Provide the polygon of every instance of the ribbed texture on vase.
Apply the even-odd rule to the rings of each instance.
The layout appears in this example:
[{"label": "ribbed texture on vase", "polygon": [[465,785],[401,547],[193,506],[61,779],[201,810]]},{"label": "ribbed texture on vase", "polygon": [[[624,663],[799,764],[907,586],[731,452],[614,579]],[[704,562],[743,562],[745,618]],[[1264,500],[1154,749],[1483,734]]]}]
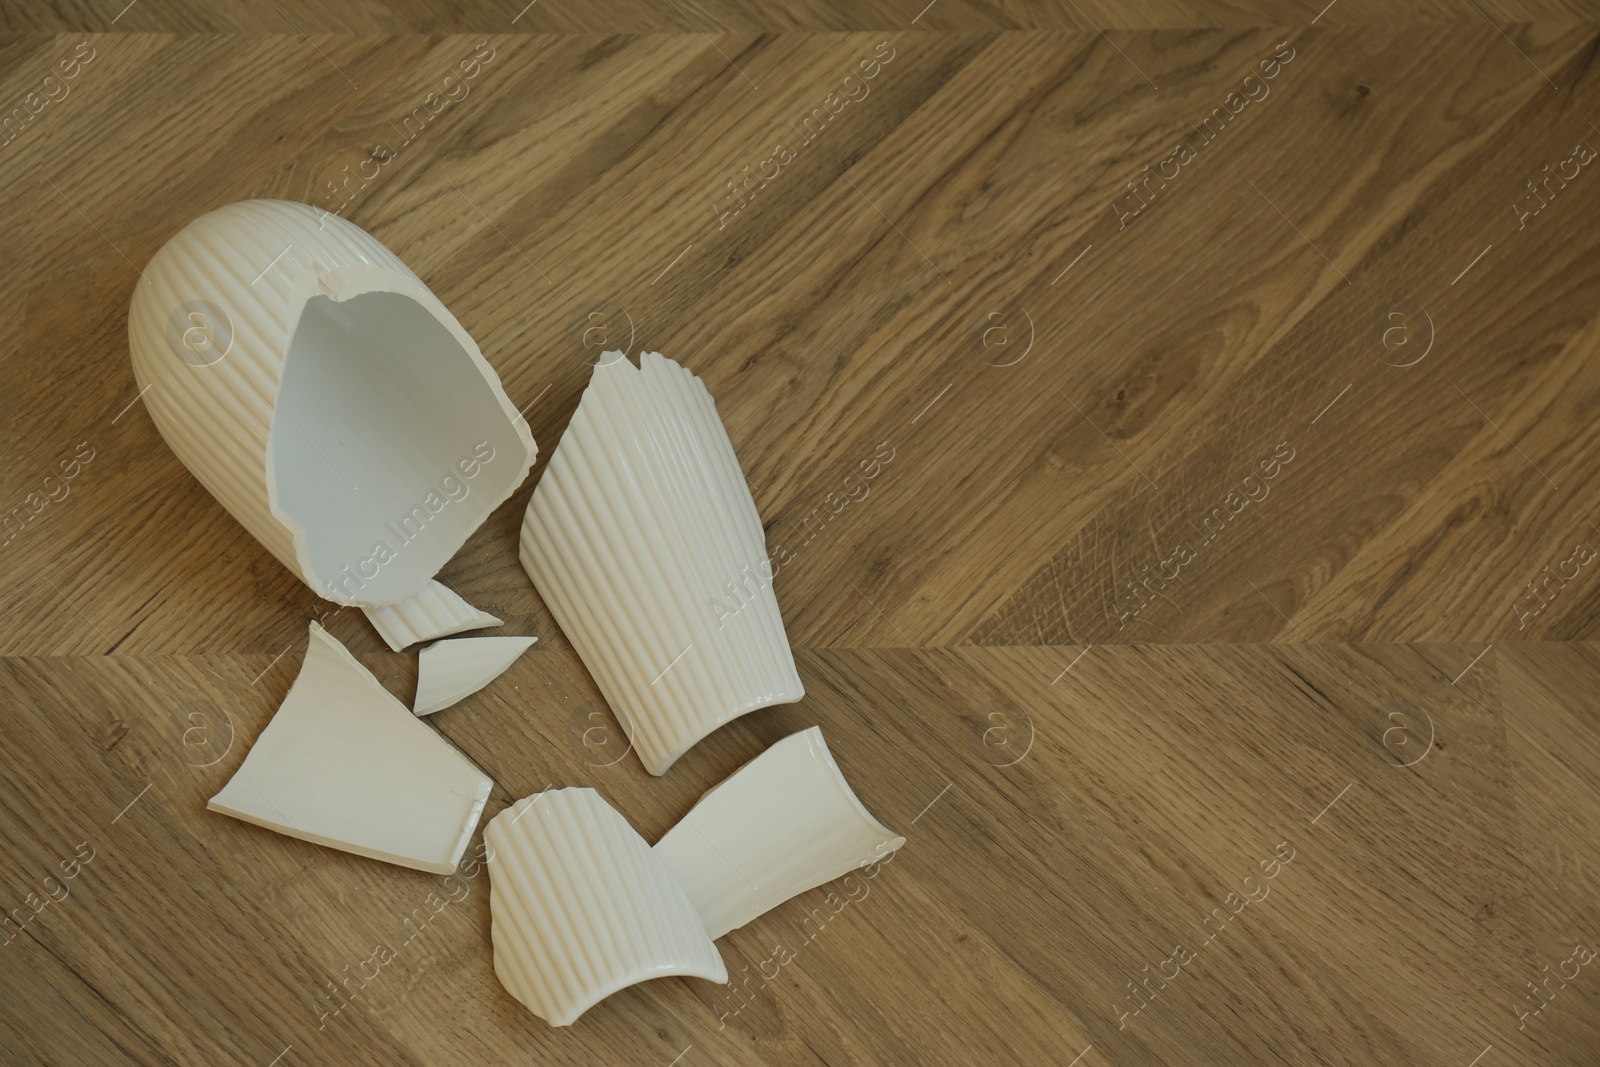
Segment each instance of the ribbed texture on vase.
[{"label": "ribbed texture on vase", "polygon": [[804,695],[774,595],[761,521],[712,398],[696,375],[656,353],[644,353],[637,369],[619,353],[606,353],[531,498],[520,535],[520,559],[653,774],[661,775],[683,752],[720,725],[751,710],[798,700]]},{"label": "ribbed texture on vase", "polygon": [[653,848],[684,888],[712,939],[742,926],[783,901],[875,861],[904,844],[904,839],[886,828],[861,804],[835,763],[817,726],[780,740],[708,792]]},{"label": "ribbed texture on vase", "polygon": [[361,855],[439,874],[453,873],[484,809],[493,783],[475,765],[396,700],[337,640],[312,621],[306,658],[287,696],[224,788],[208,802],[208,808],[294,837]]},{"label": "ribbed texture on vase", "polygon": [[[278,504],[272,477],[270,440],[290,342],[306,301],[315,294],[341,300],[362,292],[395,292],[415,300],[463,346],[488,382],[530,454],[522,473],[532,464],[533,440],[494,373],[455,318],[409,268],[378,240],[344,219],[300,203],[263,199],[234,203],[197,217],[154,254],[135,287],[129,311],[129,342],[135,376],[152,419],[167,444],[202,485],[284,565],[320,594],[343,604],[373,603],[334,588],[335,575],[310,576],[304,531]],[[225,354],[210,363],[184,356],[177,341],[191,321],[196,329],[222,330],[212,311],[220,309],[230,341]]]},{"label": "ribbed texture on vase", "polygon": [[394,652],[415,644],[471,630],[500,625],[502,620],[472,606],[456,593],[435,580],[414,595],[398,603],[374,608],[364,608],[363,612]]},{"label": "ribbed texture on vase", "polygon": [[416,715],[424,716],[448,707],[483,688],[500,675],[538,639],[532,636],[490,636],[440,641],[423,648],[419,656],[418,681],[413,710]]},{"label": "ribbed texture on vase", "polygon": [[681,887],[624,818],[591,788],[548,790],[519,801],[492,819],[485,832],[491,878],[491,930],[496,974],[509,993],[553,1026],[566,1026],[605,996],[643,980],[681,974],[725,983],[726,967]]}]

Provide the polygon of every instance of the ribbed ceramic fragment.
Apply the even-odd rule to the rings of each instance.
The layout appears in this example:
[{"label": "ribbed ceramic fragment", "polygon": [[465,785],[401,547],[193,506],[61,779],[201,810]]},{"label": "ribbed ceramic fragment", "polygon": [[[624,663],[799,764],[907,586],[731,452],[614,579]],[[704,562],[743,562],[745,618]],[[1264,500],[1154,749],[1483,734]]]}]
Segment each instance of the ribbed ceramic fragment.
[{"label": "ribbed ceramic fragment", "polygon": [[128,317],[133,368],[152,421],[180,460],[241,524],[317,594],[350,606],[393,604],[418,592],[528,473],[536,452],[530,431],[473,340],[420,279],[376,239],[340,217],[295,202],[253,200],[228,205],[193,220],[152,257],[135,289]]},{"label": "ribbed ceramic fragment", "polygon": [[440,875],[453,873],[482,813],[493,782],[486,775],[394,698],[337,640],[312,621],[305,662],[284,701],[225,787],[208,802],[208,808],[300,839]]},{"label": "ribbed ceramic fragment", "polygon": [[707,793],[653,848],[685,889],[712,939],[739,927],[800,892],[824,884],[899,848],[905,840],[886,828],[865,809],[839,771],[817,726],[780,740]]},{"label": "ribbed ceramic fragment", "polygon": [[619,352],[605,353],[529,503],[520,535],[520,560],[621,722],[649,772],[660,776],[683,752],[720,725],[752,710],[801,699],[803,693],[772,587],[761,522],[713,400],[696,375],[656,353],[644,353],[637,369]]},{"label": "ribbed ceramic fragment", "polygon": [[538,639],[532,636],[490,636],[441,641],[424,647],[419,655],[419,676],[413,711],[418,716],[424,716],[448,707],[483,688],[502,673]]},{"label": "ribbed ceramic fragment", "polygon": [[471,630],[500,625],[502,620],[471,605],[449,588],[436,581],[431,581],[420,592],[398,603],[374,608],[363,608],[364,613],[392,649],[398,651],[415,644]]},{"label": "ribbed ceramic fragment", "polygon": [[725,983],[726,967],[681,887],[628,822],[591,788],[551,789],[519,801],[496,816],[485,829],[491,879],[491,931],[496,975],[507,991],[538,1016],[555,1026],[566,1026],[607,995],[644,980],[681,974]]}]

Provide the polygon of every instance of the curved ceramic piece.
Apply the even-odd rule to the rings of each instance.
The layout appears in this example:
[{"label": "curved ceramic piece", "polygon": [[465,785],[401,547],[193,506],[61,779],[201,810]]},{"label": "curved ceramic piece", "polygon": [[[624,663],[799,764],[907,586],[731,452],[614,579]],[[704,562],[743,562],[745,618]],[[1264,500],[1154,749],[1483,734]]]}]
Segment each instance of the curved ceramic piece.
[{"label": "curved ceramic piece", "polygon": [[761,522],[712,398],[696,375],[656,353],[644,353],[637,369],[618,351],[603,356],[529,503],[520,535],[520,559],[653,775],[661,775],[682,753],[721,724],[755,709],[798,700],[804,695],[774,595]]},{"label": "curved ceramic piece", "polygon": [[491,931],[496,975],[509,993],[553,1026],[567,1026],[603,997],[644,980],[682,974],[726,983],[726,967],[681,887],[628,822],[591,788],[551,789],[519,801],[496,816],[485,829],[491,879]]},{"label": "curved ceramic piece", "polygon": [[532,636],[490,636],[440,641],[423,648],[419,657],[419,678],[413,709],[416,716],[424,716],[448,707],[483,688],[501,674],[538,639]]},{"label": "curved ceramic piece", "polygon": [[153,421],[178,458],[241,524],[317,594],[350,606],[394,604],[421,590],[482,522],[524,479],[536,454],[531,432],[475,343],[420,279],[376,239],[342,218],[296,202],[253,200],[228,205],[191,221],[153,256],[135,289],[128,317],[133,368]]},{"label": "curved ceramic piece", "polygon": [[396,699],[335,639],[313,621],[305,662],[284,701],[225,787],[207,803],[208,808],[300,839],[416,869],[445,875],[454,871],[484,809],[493,782]]},{"label": "curved ceramic piece", "polygon": [[393,651],[400,651],[411,645],[471,630],[500,625],[502,620],[471,605],[449,588],[436,581],[430,581],[420,592],[398,603],[362,610]]},{"label": "curved ceramic piece", "polygon": [[873,862],[904,844],[904,838],[887,829],[865,809],[839,771],[817,726],[780,740],[707,793],[653,848],[684,888],[713,939],[740,927],[788,898]]}]

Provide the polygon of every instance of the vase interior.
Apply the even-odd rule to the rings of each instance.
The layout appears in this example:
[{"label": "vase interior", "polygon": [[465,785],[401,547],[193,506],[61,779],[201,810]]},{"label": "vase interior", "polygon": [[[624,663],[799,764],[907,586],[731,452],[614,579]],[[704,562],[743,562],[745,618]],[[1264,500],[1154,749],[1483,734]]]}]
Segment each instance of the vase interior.
[{"label": "vase interior", "polygon": [[452,332],[422,304],[402,293],[374,291],[337,301],[319,293],[307,302],[290,343],[273,419],[270,448],[278,507],[304,530],[312,588],[342,600],[387,604],[426,584],[521,478],[525,447],[487,378]]}]

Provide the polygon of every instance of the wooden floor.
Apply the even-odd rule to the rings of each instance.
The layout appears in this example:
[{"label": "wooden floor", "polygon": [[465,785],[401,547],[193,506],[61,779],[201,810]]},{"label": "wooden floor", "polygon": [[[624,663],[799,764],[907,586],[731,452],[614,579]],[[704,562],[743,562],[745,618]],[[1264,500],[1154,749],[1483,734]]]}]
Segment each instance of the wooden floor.
[{"label": "wooden floor", "polygon": [[[1476,1065],[1600,1063],[1600,834],[1600,422],[1599,4],[1592,0],[1240,1],[800,0],[774,11],[745,0],[466,1],[0,1],[0,162],[0,489],[8,518],[0,562],[0,891],[15,922],[0,953],[0,1062],[7,1064],[680,1064]],[[776,585],[808,697],[731,723],[656,780],[621,749],[610,712],[515,559],[526,486],[477,533],[441,578],[539,645],[489,690],[430,721],[495,778],[490,813],[548,785],[594,785],[652,841],[734,767],[788,733],[818,723],[860,796],[908,845],[855,893],[805,893],[720,942],[734,985],[670,978],[617,994],[564,1031],[547,1028],[505,993],[491,971],[487,874],[441,879],[317,847],[204,811],[287,692],[316,617],[409,701],[416,656],[389,653],[362,616],[317,600],[222,511],[163,445],[136,394],[125,333],[138,268],[193,215],[249,196],[305,200],[342,213],[399,252],[474,334],[549,458],[587,380],[586,323],[686,363],[715,394],[784,567]],[[325,993],[383,945],[395,958],[344,1007]],[[446,75],[476,56],[467,95],[438,107]],[[877,456],[867,496],[849,500],[843,479]],[[746,202],[727,183],[769,175]]]}]

